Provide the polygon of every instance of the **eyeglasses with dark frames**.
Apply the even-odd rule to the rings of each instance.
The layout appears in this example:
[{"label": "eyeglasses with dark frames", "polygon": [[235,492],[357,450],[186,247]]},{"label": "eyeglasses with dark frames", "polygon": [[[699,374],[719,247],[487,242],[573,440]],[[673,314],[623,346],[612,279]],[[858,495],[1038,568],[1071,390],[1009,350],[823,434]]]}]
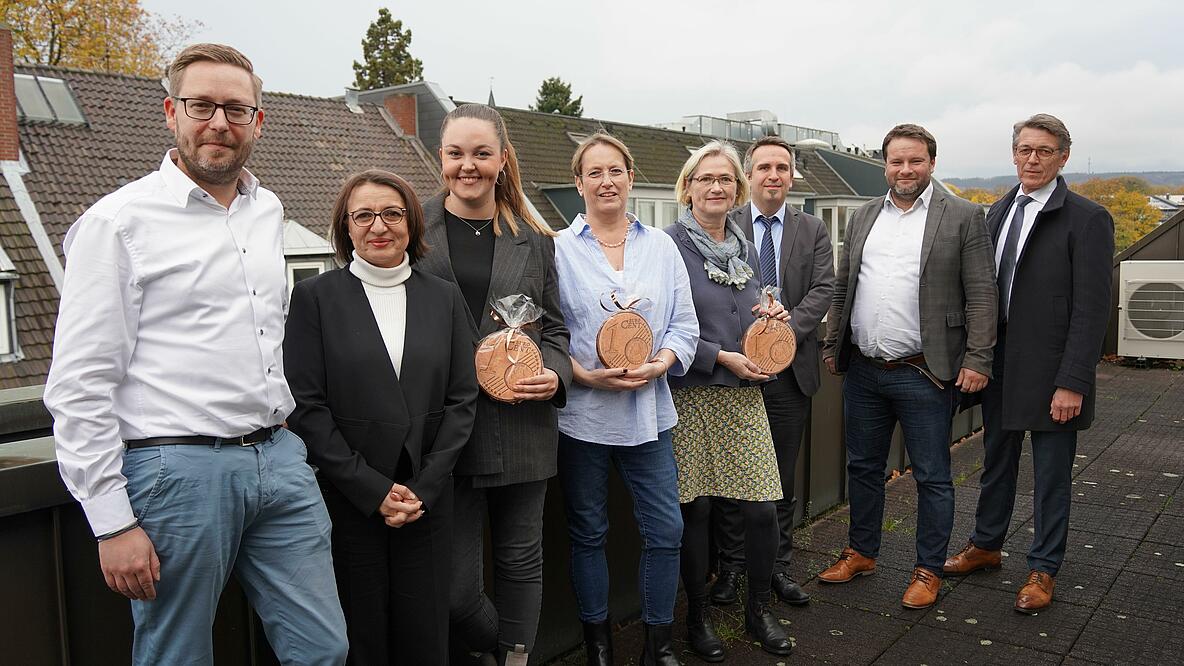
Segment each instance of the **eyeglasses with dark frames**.
[{"label": "eyeglasses with dark frames", "polygon": [[379,216],[385,225],[390,226],[402,223],[406,217],[406,209],[392,206],[386,208],[379,212],[367,209],[360,209],[346,213],[350,220],[356,225],[363,228],[371,226]]},{"label": "eyeglasses with dark frames", "polygon": [[248,125],[252,123],[258,110],[258,107],[234,103],[222,104],[198,98],[191,98],[172,96],[174,100],[182,103],[186,115],[194,120],[205,121],[210,120],[218,109],[222,109],[228,123],[239,125]]}]

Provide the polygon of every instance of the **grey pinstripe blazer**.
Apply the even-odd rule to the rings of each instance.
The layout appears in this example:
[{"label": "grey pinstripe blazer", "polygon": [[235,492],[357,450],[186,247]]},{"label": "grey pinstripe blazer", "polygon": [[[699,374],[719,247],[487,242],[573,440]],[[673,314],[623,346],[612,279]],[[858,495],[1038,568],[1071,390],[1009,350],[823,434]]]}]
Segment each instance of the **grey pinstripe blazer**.
[{"label": "grey pinstripe blazer", "polygon": [[[529,401],[513,405],[493,401],[483,393],[478,398],[476,422],[470,439],[454,469],[454,475],[473,476],[474,487],[491,487],[546,479],[556,474],[557,428],[557,410],[566,404],[566,387],[570,384],[572,372],[569,354],[569,334],[561,315],[552,239],[535,232],[520,221],[517,237],[505,230],[495,241],[489,292],[486,301],[517,293],[525,294],[547,311],[537,326],[525,330],[541,349],[544,366],[556,372],[561,385],[552,401]],[[438,194],[424,203],[426,241],[431,250],[415,264],[417,268],[455,283],[444,218],[444,194]],[[497,330],[498,326],[486,312],[468,314],[476,341]]]},{"label": "grey pinstripe blazer", "polygon": [[[981,207],[945,192],[936,184],[926,217],[921,250],[919,292],[920,329],[924,358],[930,371],[944,381],[954,380],[962,366],[991,377],[998,308],[993,252]],[[851,217],[838,269],[833,301],[828,316],[828,331],[822,352],[823,358],[836,357],[836,370],[845,371],[850,361],[852,348],[850,320],[865,243],[886,199],[882,196],[864,204]]]}]

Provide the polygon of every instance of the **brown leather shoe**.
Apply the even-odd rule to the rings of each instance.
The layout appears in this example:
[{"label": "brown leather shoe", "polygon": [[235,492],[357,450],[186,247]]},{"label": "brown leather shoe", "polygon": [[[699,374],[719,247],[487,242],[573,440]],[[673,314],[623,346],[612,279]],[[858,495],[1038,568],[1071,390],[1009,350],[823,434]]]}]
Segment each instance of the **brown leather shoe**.
[{"label": "brown leather shoe", "polygon": [[913,572],[912,580],[902,598],[902,607],[913,609],[923,609],[932,606],[936,601],[941,585],[941,578],[931,571],[922,567],[916,567]]},{"label": "brown leather shoe", "polygon": [[979,570],[992,570],[1001,568],[1001,562],[1002,550],[996,550],[992,551],[979,548],[972,542],[968,541],[965,547],[956,555],[947,559],[944,564],[943,571],[945,575],[964,576]]},{"label": "brown leather shoe", "polygon": [[875,570],[875,559],[866,557],[849,547],[845,547],[841,553],[836,563],[819,574],[819,581],[826,583],[843,583],[848,582],[857,576],[874,574]]},{"label": "brown leather shoe", "polygon": [[1014,607],[1016,611],[1030,615],[1048,607],[1052,601],[1056,578],[1045,572],[1033,570],[1029,574],[1027,580],[1018,592]]}]

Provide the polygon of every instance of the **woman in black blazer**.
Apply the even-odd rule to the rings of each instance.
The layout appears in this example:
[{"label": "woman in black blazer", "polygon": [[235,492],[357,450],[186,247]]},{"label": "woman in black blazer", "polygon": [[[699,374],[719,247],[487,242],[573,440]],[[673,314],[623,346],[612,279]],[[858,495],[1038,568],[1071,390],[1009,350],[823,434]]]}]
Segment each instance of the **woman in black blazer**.
[{"label": "woman in black blazer", "polygon": [[[434,251],[421,262],[420,269],[457,284],[464,297],[467,321],[478,338],[498,330],[500,324],[491,317],[490,300],[523,293],[544,309],[543,318],[525,331],[542,350],[543,373],[523,380],[516,389],[517,404],[497,402],[482,393],[477,400],[477,423],[455,469],[455,511],[451,611],[453,644],[466,653],[495,654],[499,663],[524,666],[534,645],[542,602],[542,522],[547,480],[556,474],[557,409],[564,406],[572,369],[568,354],[569,335],[560,311],[552,230],[532,215],[521,188],[517,160],[499,112],[481,104],[464,104],[451,111],[442,122],[440,155],[445,191],[425,203],[426,239]],[[496,604],[484,594],[482,545],[485,517],[489,517]]]},{"label": "woman in black blazer", "polygon": [[350,664],[446,664],[448,660],[448,598],[453,467],[473,428],[477,388],[473,358],[473,337],[462,295],[455,285],[411,267],[426,251],[422,208],[408,183],[393,173],[371,170],[348,177],[333,208],[332,239],[339,260],[347,266],[298,283],[293,291],[284,344],[285,369],[297,405],[287,424],[306,442],[333,525],[332,539],[334,566],[350,640]]}]

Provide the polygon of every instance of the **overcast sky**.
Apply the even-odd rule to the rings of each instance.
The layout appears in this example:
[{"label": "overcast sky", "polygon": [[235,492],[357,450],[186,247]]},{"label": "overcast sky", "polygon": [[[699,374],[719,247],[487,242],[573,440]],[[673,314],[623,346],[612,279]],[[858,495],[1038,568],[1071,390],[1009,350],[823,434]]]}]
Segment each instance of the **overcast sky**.
[{"label": "overcast sky", "polygon": [[353,81],[352,62],[361,58],[360,42],[379,7],[386,6],[413,31],[412,54],[424,62],[424,75],[457,100],[486,101],[491,79],[498,104],[526,109],[544,77],[562,76],[583,99],[585,116],[642,124],[672,122],[684,116],[768,108],[783,122],[838,131],[846,144],[878,146],[885,132],[898,122],[919,122],[935,134],[939,143],[937,174],[940,178],[1013,174],[1009,152],[1011,123],[1036,112],[1051,112],[1066,122],[1075,140],[1067,171],[1184,170],[1184,49],[1180,48],[1184,3],[1174,0],[1052,2],[997,0],[990,3],[841,1],[781,2],[738,0],[647,0],[588,2],[502,0],[495,2],[417,0],[413,2],[266,0],[142,0],[142,6],[158,14],[199,20],[205,25],[194,38],[233,44],[251,57],[268,90],[323,96],[339,95]]}]

